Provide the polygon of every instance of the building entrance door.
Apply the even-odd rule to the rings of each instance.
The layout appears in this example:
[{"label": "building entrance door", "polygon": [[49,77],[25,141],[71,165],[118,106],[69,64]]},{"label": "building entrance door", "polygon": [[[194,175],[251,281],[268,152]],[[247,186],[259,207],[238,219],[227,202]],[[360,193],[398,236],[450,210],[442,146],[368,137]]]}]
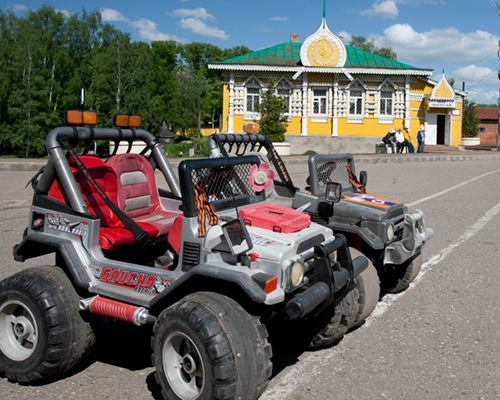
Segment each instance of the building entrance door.
[{"label": "building entrance door", "polygon": [[437,133],[437,144],[440,145],[444,145],[445,143],[446,120],[446,115],[437,115],[437,125],[436,129]]}]

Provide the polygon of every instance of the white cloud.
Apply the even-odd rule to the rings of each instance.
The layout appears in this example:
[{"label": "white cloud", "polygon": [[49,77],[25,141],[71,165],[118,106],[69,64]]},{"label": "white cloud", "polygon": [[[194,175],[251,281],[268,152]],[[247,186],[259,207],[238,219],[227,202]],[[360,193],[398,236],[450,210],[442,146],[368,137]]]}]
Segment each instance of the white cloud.
[{"label": "white cloud", "polygon": [[26,5],[22,4],[13,4],[11,7],[12,11],[15,12],[23,12],[28,10],[28,7]]},{"label": "white cloud", "polygon": [[228,35],[222,30],[216,27],[212,26],[207,26],[204,22],[197,19],[191,18],[181,19],[181,26],[183,29],[187,29],[191,30],[194,34],[207,37],[212,37],[217,39],[226,40],[230,39],[230,35]]},{"label": "white cloud", "polygon": [[467,64],[484,62],[495,57],[498,47],[498,37],[487,32],[478,30],[470,33],[463,33],[453,27],[425,32],[418,33],[408,24],[396,24],[391,26],[384,31],[385,36],[371,34],[370,39],[374,39],[376,47],[391,47],[397,54],[398,60],[405,62],[416,62],[420,63],[433,62],[454,62],[462,64]]},{"label": "white cloud", "polygon": [[486,90],[479,88],[475,88],[467,92],[467,100],[474,101],[477,103],[486,104],[498,104],[498,100],[499,94],[498,90]]},{"label": "white cloud", "polygon": [[359,14],[366,16],[373,17],[381,17],[385,19],[395,19],[399,15],[399,11],[394,1],[390,0],[385,0],[387,1],[377,2],[372,5],[371,9],[363,11]]},{"label": "white cloud", "polygon": [[190,17],[195,19],[205,21],[203,20],[208,20],[215,23],[216,19],[214,15],[207,13],[206,8],[199,8],[195,9],[180,9],[176,10],[171,13],[168,13],[168,15],[176,17],[185,19]]},{"label": "white cloud", "polygon": [[272,33],[274,31],[272,30],[274,29],[270,28],[263,26],[262,26],[258,29],[261,31],[268,33]]},{"label": "white cloud", "polygon": [[105,22],[119,21],[122,22],[129,22],[129,19],[122,14],[117,10],[108,8],[100,8],[99,10],[101,13],[102,20]]},{"label": "white cloud", "polygon": [[179,9],[166,14],[173,17],[181,18],[180,23],[182,28],[190,30],[194,34],[207,37],[210,37],[223,40],[227,40],[231,37],[216,26],[208,26],[204,21],[209,21],[215,23],[216,19],[214,15],[208,13],[205,8],[200,7],[196,9]]},{"label": "white cloud", "polygon": [[459,68],[451,73],[450,76],[454,77],[457,83],[460,82],[460,87],[461,89],[461,82],[465,82],[467,84],[465,85],[466,91],[470,87],[477,87],[492,86],[498,88],[499,82],[497,71],[486,67],[479,67],[475,65],[470,65],[468,66]]},{"label": "white cloud", "polygon": [[156,41],[173,40],[182,43],[186,43],[190,42],[186,39],[180,38],[174,35],[170,35],[162,33],[157,30],[157,24],[150,20],[142,18],[137,20],[130,23],[131,26],[138,29],[139,31],[138,33],[141,39],[149,41]]},{"label": "white cloud", "polygon": [[271,17],[270,20],[273,21],[285,21],[289,20],[289,18],[285,16],[274,16],[276,17]]},{"label": "white cloud", "polygon": [[394,0],[396,4],[411,5],[419,5],[423,3],[424,4],[439,5],[443,5],[447,4],[446,1],[442,0]]},{"label": "white cloud", "polygon": [[54,10],[57,12],[61,13],[66,18],[70,18],[72,14],[69,11],[65,10]]},{"label": "white cloud", "polygon": [[337,36],[342,37],[344,38],[344,42],[346,45],[350,44],[350,43],[352,39],[352,35],[345,31],[341,31],[337,33]]}]

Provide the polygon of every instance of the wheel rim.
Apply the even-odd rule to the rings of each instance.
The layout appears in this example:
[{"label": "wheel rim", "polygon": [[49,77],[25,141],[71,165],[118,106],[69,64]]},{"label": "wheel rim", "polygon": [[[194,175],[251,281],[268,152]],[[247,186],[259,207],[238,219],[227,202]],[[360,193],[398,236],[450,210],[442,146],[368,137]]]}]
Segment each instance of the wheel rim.
[{"label": "wheel rim", "polygon": [[197,399],[202,392],[205,384],[204,364],[198,348],[190,338],[181,332],[174,332],[168,336],[163,347],[163,366],[168,383],[177,396],[183,399],[190,400]]},{"label": "wheel rim", "polygon": [[0,348],[6,356],[15,361],[22,361],[30,357],[35,350],[38,339],[38,328],[33,314],[29,308],[23,303],[19,301],[14,300],[3,303],[0,309]]}]

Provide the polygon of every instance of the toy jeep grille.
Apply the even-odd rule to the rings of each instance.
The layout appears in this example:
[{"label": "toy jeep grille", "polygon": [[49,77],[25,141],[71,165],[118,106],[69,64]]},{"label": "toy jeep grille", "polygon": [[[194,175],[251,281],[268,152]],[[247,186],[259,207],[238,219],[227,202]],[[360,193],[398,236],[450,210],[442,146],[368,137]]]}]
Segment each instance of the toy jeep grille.
[{"label": "toy jeep grille", "polygon": [[334,182],[342,184],[343,190],[352,190],[353,188],[349,178],[349,173],[346,167],[350,165],[354,173],[354,165],[352,157],[350,154],[331,154],[327,155],[317,155],[310,157],[309,162],[310,184],[312,194],[317,196],[324,194],[326,182]]}]

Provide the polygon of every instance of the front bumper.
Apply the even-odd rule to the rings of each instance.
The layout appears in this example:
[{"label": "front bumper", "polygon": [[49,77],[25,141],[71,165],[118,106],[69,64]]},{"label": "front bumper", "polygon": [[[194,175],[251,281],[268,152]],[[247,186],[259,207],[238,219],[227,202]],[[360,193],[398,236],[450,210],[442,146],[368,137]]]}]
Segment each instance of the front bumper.
[{"label": "front bumper", "polygon": [[[406,212],[403,221],[398,225],[402,225],[402,236],[400,240],[393,242],[386,246],[384,253],[384,264],[393,264],[398,265],[403,263],[421,251],[426,242],[434,235],[434,231],[430,228],[426,228],[423,212],[420,210],[416,210],[415,213]],[[401,228],[401,226],[396,228]]]},{"label": "front bumper", "polygon": [[[304,291],[294,297],[287,303],[286,308],[287,315],[292,319],[299,319],[310,313],[315,309],[322,310],[335,301],[336,294],[340,292],[345,288],[349,288],[357,276],[366,269],[368,265],[368,261],[364,256],[360,256],[353,260],[351,259],[346,240],[344,236],[340,235],[336,235],[340,240],[341,244],[336,240],[325,245],[322,244],[314,246],[314,267],[313,284]],[[330,258],[330,253],[337,251],[337,261],[332,265]]]}]

